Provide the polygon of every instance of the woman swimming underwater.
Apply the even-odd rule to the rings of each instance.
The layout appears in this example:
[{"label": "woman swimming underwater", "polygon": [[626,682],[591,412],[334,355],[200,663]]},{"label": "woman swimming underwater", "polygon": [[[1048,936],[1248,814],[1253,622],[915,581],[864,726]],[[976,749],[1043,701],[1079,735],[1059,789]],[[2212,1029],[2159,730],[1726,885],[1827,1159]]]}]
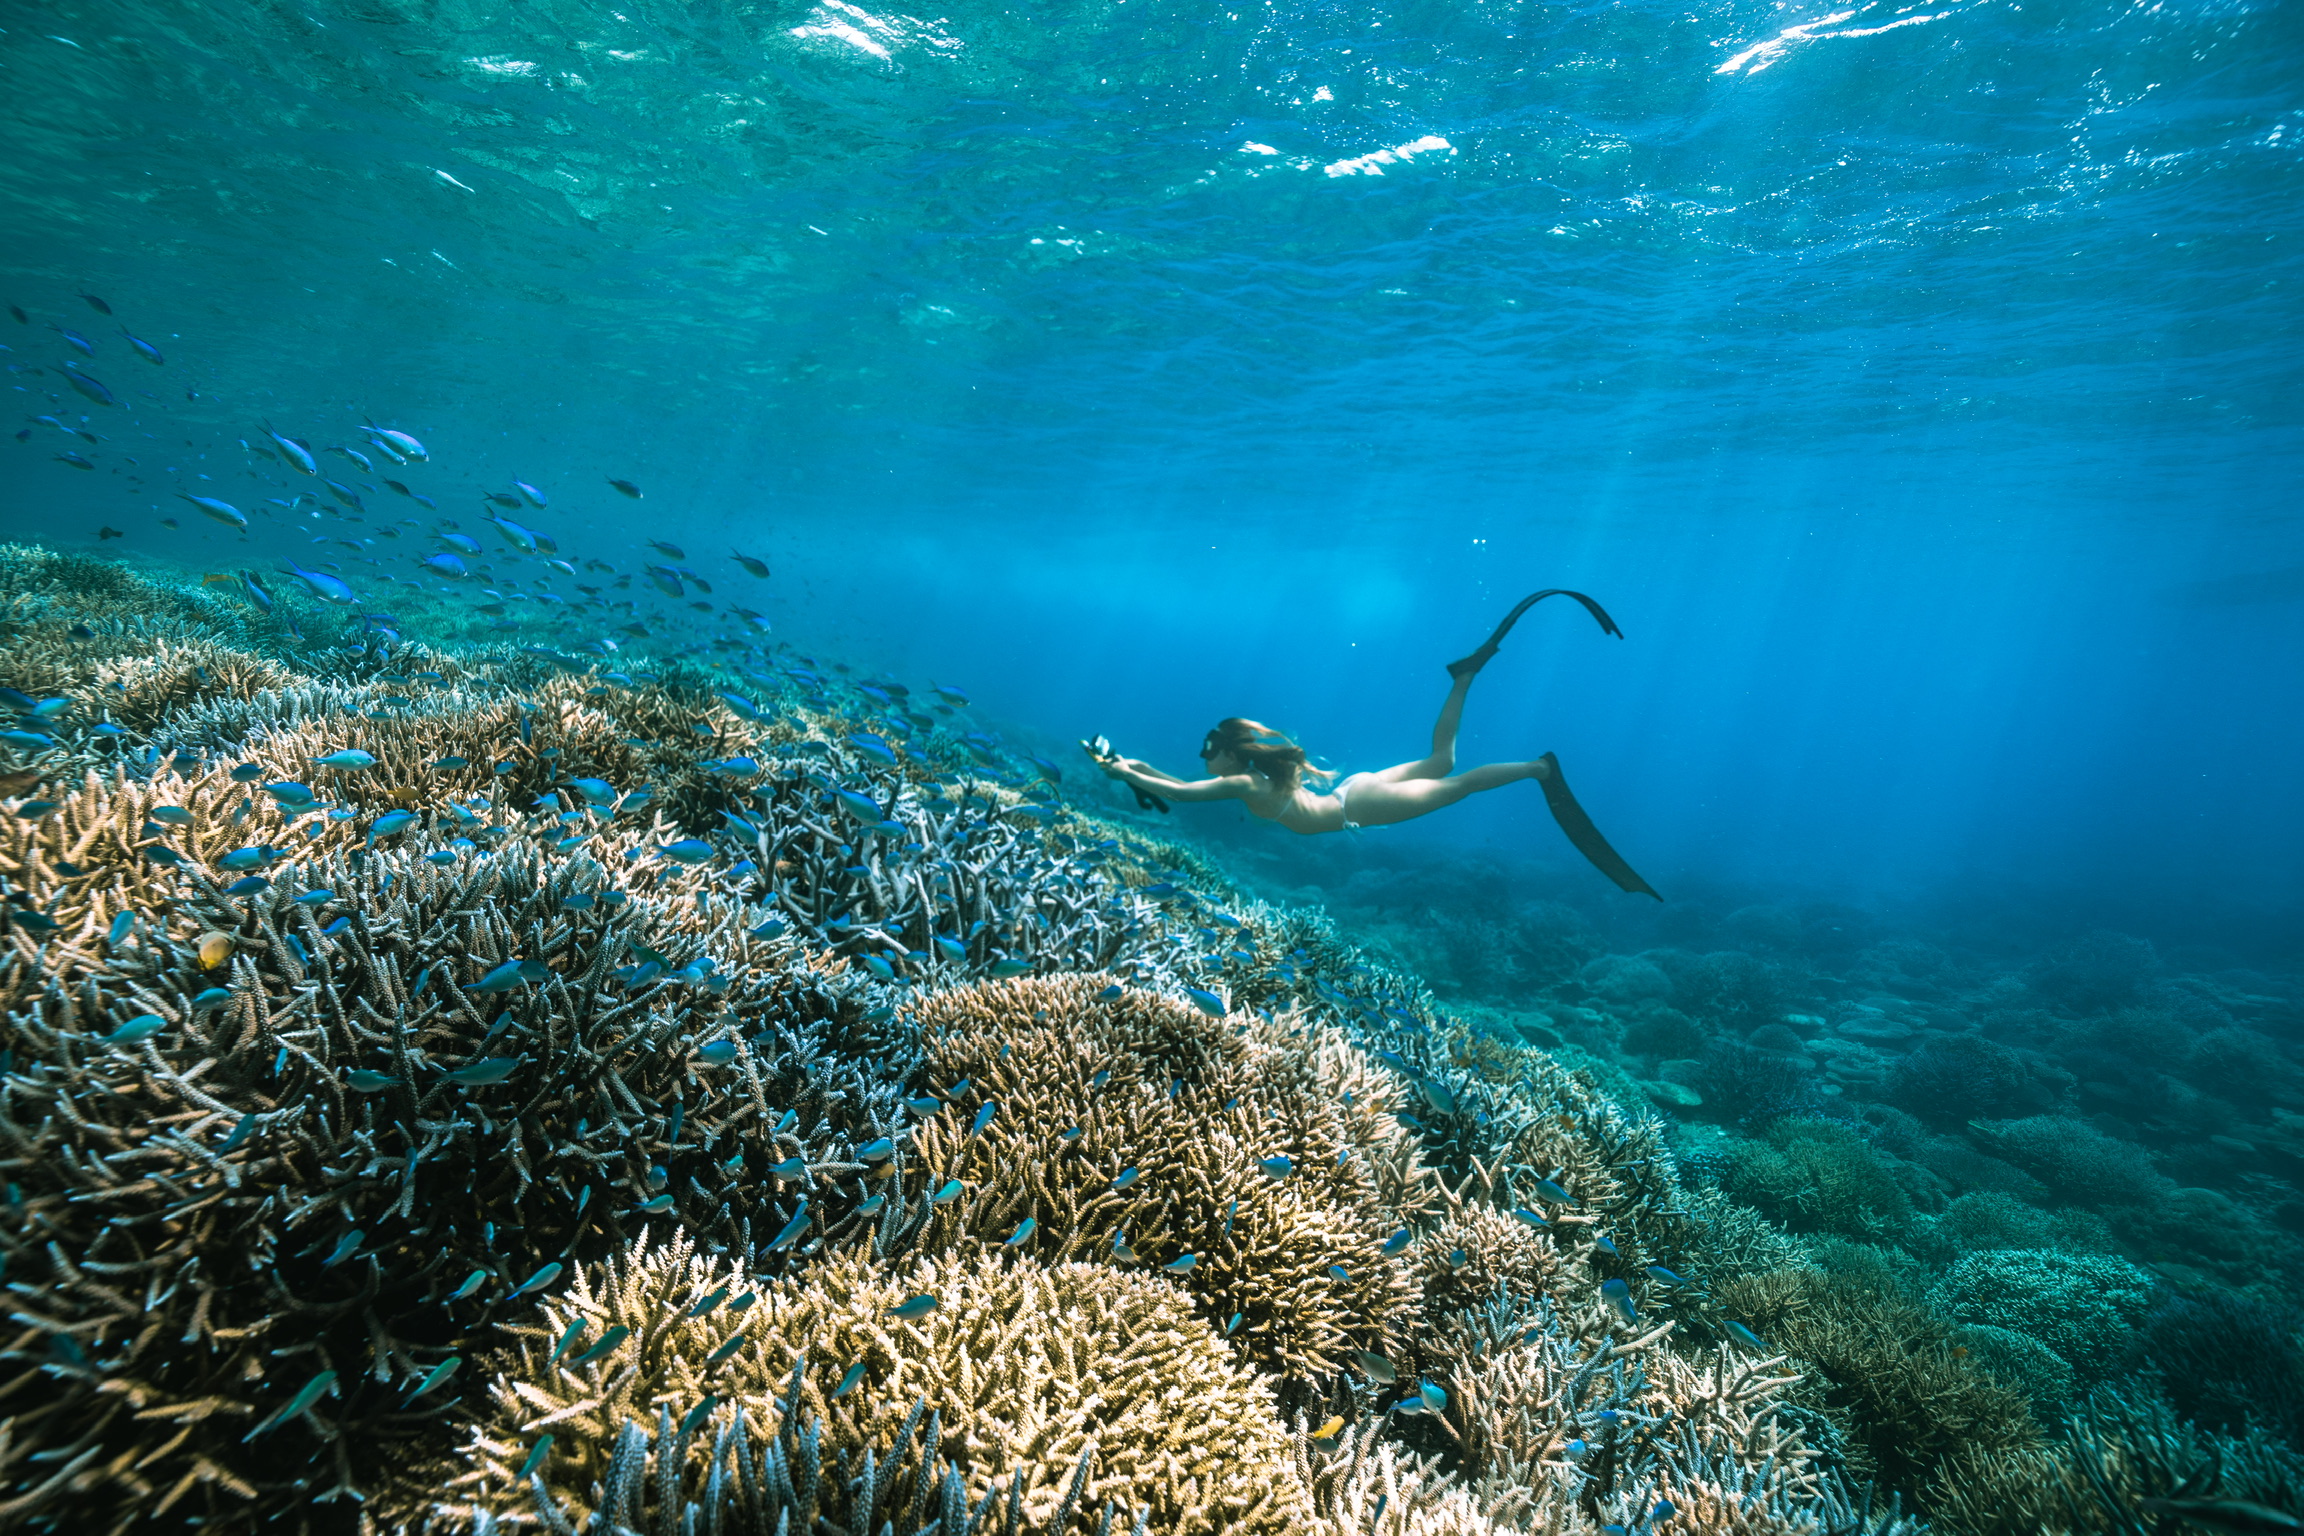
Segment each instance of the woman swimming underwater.
[{"label": "woman swimming underwater", "polygon": [[1447,667],[1454,681],[1435,725],[1428,756],[1379,771],[1349,774],[1322,789],[1311,782],[1335,778],[1313,767],[1303,749],[1268,727],[1237,716],[1220,721],[1204,740],[1201,755],[1211,777],[1193,781],[1178,780],[1141,761],[1122,757],[1101,740],[1084,744],[1106,774],[1132,786],[1146,804],[1154,797],[1187,802],[1238,800],[1253,814],[1305,835],[1395,824],[1428,814],[1476,793],[1531,779],[1540,783],[1554,817],[1578,850],[1622,889],[1662,899],[1605,841],[1570,793],[1552,752],[1528,762],[1496,763],[1455,773],[1455,742],[1469,686],[1522,615],[1537,602],[1554,594],[1574,598],[1592,614],[1606,634],[1622,638],[1621,631],[1595,600],[1580,593],[1550,588],[1520,601],[1479,649]]}]

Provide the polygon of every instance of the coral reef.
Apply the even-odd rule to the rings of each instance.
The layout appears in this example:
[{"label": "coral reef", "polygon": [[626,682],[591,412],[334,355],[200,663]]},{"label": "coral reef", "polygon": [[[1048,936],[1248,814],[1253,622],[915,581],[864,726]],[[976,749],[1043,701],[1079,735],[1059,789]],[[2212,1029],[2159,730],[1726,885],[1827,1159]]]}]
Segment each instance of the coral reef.
[{"label": "coral reef", "polygon": [[1990,1451],[2005,1454],[2037,1446],[2041,1435],[2022,1392],[1987,1375],[1943,1318],[1909,1297],[1858,1278],[1794,1270],[1748,1278],[1718,1287],[1718,1302],[1787,1354],[1794,1369],[1814,1371],[1822,1388],[1821,1406],[1842,1415],[1865,1466],[1892,1487],[1912,1490],[1924,1513],[1935,1513],[1942,1468],[1953,1458]]},{"label": "coral reef", "polygon": [[1935,1528],[1965,1536],[2091,1536],[2159,1528],[2163,1516],[2182,1526],[2187,1503],[2207,1521],[2232,1504],[2273,1512],[2273,1519],[2228,1508],[2231,1519],[2253,1519],[2250,1529],[2277,1529],[2274,1519],[2304,1515],[2304,1457],[2255,1430],[2222,1436],[2182,1420],[2167,1403],[2146,1393],[2105,1390],[2092,1396],[2053,1446],[2015,1449],[1979,1446],[1947,1464],[1934,1507]]},{"label": "coral reef", "polygon": [[444,624],[431,645],[380,636],[365,618],[282,620],[116,563],[32,551],[0,567],[0,683],[43,701],[0,808],[0,1255],[12,1322],[0,1345],[0,1524],[29,1530],[428,1533],[579,1529],[1307,1532],[1307,1536],[1897,1533],[1907,1503],[1950,1532],[2115,1530],[2135,1500],[2206,1488],[2277,1504],[2295,1481],[2297,1339],[2282,1295],[2304,1280],[2304,986],[2256,972],[2201,972],[2138,941],[2099,934],[2030,964],[1894,935],[1850,908],[1776,901],[1595,921],[1493,866],[1424,876],[1380,850],[1319,909],[1265,901],[1202,852],[1153,838],[946,708],[790,654],[770,673],[677,653],[632,673]]},{"label": "coral reef", "polygon": [[[772,1282],[678,1240],[653,1248],[641,1240],[538,1308],[489,1386],[489,1405],[433,1513],[445,1526],[480,1511],[579,1525],[602,1505],[627,1426],[678,1422],[687,1433],[654,1437],[626,1524],[648,1530],[677,1516],[775,1530],[774,1518],[723,1465],[740,1420],[744,1438],[763,1443],[802,1423],[809,1493],[792,1497],[795,1530],[819,1516],[862,1530],[846,1487],[874,1452],[882,1479],[939,1493],[951,1481],[964,1508],[1021,1506],[1028,1529],[1060,1530],[1111,1505],[1175,1532],[1281,1532],[1302,1529],[1304,1496],[1269,1388],[1194,1315],[1188,1297],[1161,1276],[993,1253],[882,1264],[854,1247]],[[936,1305],[917,1317],[903,1303],[925,1295]]]},{"label": "coral reef", "polygon": [[2203,1427],[2216,1431],[2239,1431],[2254,1425],[2285,1439],[2290,1446],[2304,1452],[2304,1323],[2292,1308],[2215,1288],[2197,1295],[2170,1296],[2143,1322],[2137,1351],[2161,1383],[2163,1393],[2173,1407]]},{"label": "coral reef", "polygon": [[2101,1382],[2126,1356],[2133,1331],[2151,1311],[2158,1289],[2152,1277],[2125,1260],[2109,1255],[2084,1255],[2037,1249],[2000,1249],[1968,1254],[1958,1259],[1934,1285],[1930,1299],[1947,1316],[1964,1323],[1992,1326],[2026,1334],[2047,1346],[2072,1366],[2083,1388]]},{"label": "coral reef", "polygon": [[1761,1139],[1739,1142],[1719,1180],[1726,1193],[1792,1228],[1861,1237],[1883,1237],[1901,1232],[1913,1218],[1910,1199],[1866,1141],[1848,1126],[1829,1121],[1789,1117],[1772,1122]]},{"label": "coral reef", "polygon": [[[641,676],[489,643],[410,644],[347,618],[312,632],[109,564],[37,558],[12,572],[7,685],[56,701],[0,825],[0,1256],[13,1307],[0,1392],[0,1518],[33,1530],[394,1531],[720,1528],[1392,1532],[1657,1524],[1726,1532],[1887,1531],[1776,1364],[1729,1340],[1694,1270],[1779,1265],[1792,1251],[1750,1213],[1687,1187],[1633,1080],[1603,1055],[1531,1050],[1529,1027],[1450,1020],[1414,978],[1370,958],[1318,914],[1255,901],[1203,858],[1066,801],[1050,770],[805,663],[734,694],[706,660],[672,656]],[[1513,965],[1565,985],[1597,947],[1587,928],[1530,909],[1544,930]],[[1725,1015],[1777,983],[1718,961],[1707,1007]],[[1695,1027],[1659,1005],[1648,1016],[1668,1044]]]}]

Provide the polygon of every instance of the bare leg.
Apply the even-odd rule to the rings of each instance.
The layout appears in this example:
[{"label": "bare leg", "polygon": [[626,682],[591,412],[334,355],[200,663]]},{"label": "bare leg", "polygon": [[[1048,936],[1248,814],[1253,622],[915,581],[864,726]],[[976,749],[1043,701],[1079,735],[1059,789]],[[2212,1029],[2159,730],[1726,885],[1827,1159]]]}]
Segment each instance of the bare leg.
[{"label": "bare leg", "polygon": [[1372,776],[1384,783],[1445,779],[1454,769],[1455,746],[1465,702],[1474,673],[1467,672],[1456,678],[1442,707],[1433,730],[1431,752],[1427,758],[1378,771]]},{"label": "bare leg", "polygon": [[1349,805],[1351,819],[1359,826],[1389,825],[1413,819],[1458,802],[1470,795],[1528,780],[1543,780],[1551,774],[1549,764],[1541,761],[1489,764],[1446,777],[1391,780],[1382,776],[1360,782],[1352,790]]}]

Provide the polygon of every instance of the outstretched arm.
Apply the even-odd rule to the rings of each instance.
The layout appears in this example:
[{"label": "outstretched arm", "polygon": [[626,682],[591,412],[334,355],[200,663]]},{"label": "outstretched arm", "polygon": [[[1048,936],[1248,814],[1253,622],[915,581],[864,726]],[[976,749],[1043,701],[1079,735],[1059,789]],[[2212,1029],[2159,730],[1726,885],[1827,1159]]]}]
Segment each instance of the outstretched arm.
[{"label": "outstretched arm", "polygon": [[1186,781],[1164,774],[1143,761],[1114,756],[1100,763],[1106,774],[1138,788],[1174,801],[1198,802],[1243,798],[1253,790],[1252,778],[1245,774]]}]

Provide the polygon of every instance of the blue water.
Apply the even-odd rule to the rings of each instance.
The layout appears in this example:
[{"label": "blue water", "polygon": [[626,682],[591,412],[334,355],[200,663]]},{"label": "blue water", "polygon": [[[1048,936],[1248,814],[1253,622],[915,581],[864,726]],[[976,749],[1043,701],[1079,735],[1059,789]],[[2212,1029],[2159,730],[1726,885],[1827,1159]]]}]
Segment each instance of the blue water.
[{"label": "blue water", "polygon": [[[1826,893],[2032,923],[2287,944],[2304,887],[2299,293],[2304,293],[2304,32],[2295,9],[2262,4],[1188,6],[1129,0],[903,15],[848,6],[362,4],[241,9],[78,4],[12,10],[1,38],[0,283],[31,323],[0,328],[17,369],[53,368],[72,326],[129,408],[108,413],[20,372],[27,419],[65,401],[108,441],[90,446],[32,422],[0,488],[0,534],[103,548],[198,569],[268,565],[304,543],[265,524],[246,548],[164,493],[264,496],[238,446],[263,420],[322,444],[372,413],[431,445],[417,486],[469,521],[479,488],[538,483],[562,548],[627,564],[642,534],[767,556],[776,633],[810,652],[964,685],[1017,738],[1054,745],[1092,732],[1178,771],[1216,716],[1242,712],[1290,729],[1324,761],[1361,768],[1419,755],[1452,658],[1534,587],[1590,590],[1626,629],[1608,640],[1565,604],[1538,609],[1474,692],[1465,761],[1558,753],[1603,830],[1668,897]],[[1521,785],[1340,850],[1303,848],[1228,806],[1175,816],[1283,886],[1337,877],[1355,861],[1502,859],[1546,887],[1612,901]],[[168,355],[141,363],[82,291]]]}]

